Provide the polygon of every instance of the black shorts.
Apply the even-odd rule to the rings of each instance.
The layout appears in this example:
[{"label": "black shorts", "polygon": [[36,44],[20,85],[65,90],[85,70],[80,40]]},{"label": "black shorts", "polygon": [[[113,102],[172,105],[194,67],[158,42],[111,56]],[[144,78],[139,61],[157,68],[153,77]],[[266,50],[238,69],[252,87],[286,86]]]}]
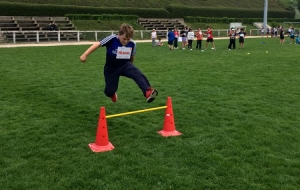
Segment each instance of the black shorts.
[{"label": "black shorts", "polygon": [[244,37],[240,37],[239,39],[239,43],[244,43]]},{"label": "black shorts", "polygon": [[207,39],[206,42],[213,42],[213,38],[209,38],[211,39]]},{"label": "black shorts", "polygon": [[168,45],[173,45],[174,40],[168,40]]}]

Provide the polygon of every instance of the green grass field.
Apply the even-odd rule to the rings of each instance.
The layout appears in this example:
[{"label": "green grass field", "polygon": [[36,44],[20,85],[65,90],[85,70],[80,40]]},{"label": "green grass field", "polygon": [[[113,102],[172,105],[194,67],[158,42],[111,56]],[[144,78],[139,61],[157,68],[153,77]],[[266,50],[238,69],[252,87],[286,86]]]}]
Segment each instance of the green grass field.
[{"label": "green grass field", "polygon": [[[138,43],[138,50],[135,63],[149,79],[151,83],[159,92],[158,98],[150,104],[146,103],[145,99],[135,83],[127,78],[121,78],[118,93],[119,101],[113,104],[104,94],[103,68],[105,49],[101,48],[92,54],[84,65],[79,61],[79,57],[89,46],[26,47],[18,48],[0,48],[1,61],[0,68],[0,108],[0,179],[1,189],[110,189],[154,189],[212,189],[231,190],[236,189],[269,190],[282,189],[295,190],[300,189],[300,139],[300,87],[299,45],[289,44],[279,45],[279,39],[258,38],[245,40],[245,49],[227,50],[228,40],[216,40],[216,51],[210,49],[203,52],[196,50],[169,50],[166,46],[152,48],[150,43]],[[164,120],[164,110],[150,112],[107,119],[109,140],[116,148],[111,152],[93,153],[88,146],[95,138],[100,107],[105,106],[107,115],[117,113],[161,106],[165,105],[168,96],[172,97],[176,128],[183,135],[176,137],[162,137],[156,132],[162,129]]]}]

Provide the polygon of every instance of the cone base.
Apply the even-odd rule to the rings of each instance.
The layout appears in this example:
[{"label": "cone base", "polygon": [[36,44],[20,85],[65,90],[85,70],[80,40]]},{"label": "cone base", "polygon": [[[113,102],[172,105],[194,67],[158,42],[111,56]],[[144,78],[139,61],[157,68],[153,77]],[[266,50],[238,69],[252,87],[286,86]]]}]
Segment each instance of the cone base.
[{"label": "cone base", "polygon": [[99,152],[110,151],[114,149],[114,146],[109,142],[107,145],[103,146],[99,146],[94,143],[90,143],[89,145],[90,149],[94,152]]},{"label": "cone base", "polygon": [[172,136],[178,136],[182,134],[178,131],[177,130],[171,131],[159,130],[161,131],[158,131],[159,134],[165,137]]}]

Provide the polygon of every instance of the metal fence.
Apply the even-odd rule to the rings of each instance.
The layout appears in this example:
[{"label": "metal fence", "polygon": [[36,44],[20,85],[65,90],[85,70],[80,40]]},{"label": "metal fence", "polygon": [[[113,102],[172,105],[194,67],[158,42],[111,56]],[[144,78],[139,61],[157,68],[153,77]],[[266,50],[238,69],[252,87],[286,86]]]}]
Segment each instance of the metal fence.
[{"label": "metal fence", "polygon": [[[249,34],[251,36],[260,36],[261,34],[261,30],[259,29],[250,29]],[[295,35],[299,35],[298,34],[300,30],[300,27],[299,29],[295,29],[294,32]],[[285,31],[286,34],[287,30],[287,28]],[[279,30],[278,32],[278,37],[279,35]],[[270,34],[271,36],[271,33]]]},{"label": "metal fence", "polygon": [[[72,41],[97,41],[109,35],[113,34],[117,34],[118,32],[117,30],[101,31],[86,31],[72,30],[70,31],[0,31],[0,37],[2,37],[2,41],[6,43],[32,42],[38,43],[43,42],[51,42]],[[151,30],[136,30],[133,39],[136,40],[151,40]],[[216,37],[225,37],[228,35],[229,29],[215,29],[212,34]],[[161,35],[161,37],[166,39],[168,30],[157,30],[157,33]]]},{"label": "metal fence", "polygon": [[[109,35],[113,34],[117,34],[118,32],[117,30],[97,31],[87,31],[72,30],[68,31],[0,31],[0,42],[9,43],[13,43],[32,42],[36,43],[45,42],[51,42],[72,41],[97,41]],[[136,30],[133,39],[136,40],[151,40],[151,30]],[[214,29],[213,32],[214,37],[227,37],[230,29]],[[246,35],[251,36],[261,36],[260,29],[250,29],[248,34]],[[157,32],[163,39],[167,39],[167,35],[168,31],[166,30],[157,30]],[[295,34],[298,35],[300,28],[295,30]]]}]

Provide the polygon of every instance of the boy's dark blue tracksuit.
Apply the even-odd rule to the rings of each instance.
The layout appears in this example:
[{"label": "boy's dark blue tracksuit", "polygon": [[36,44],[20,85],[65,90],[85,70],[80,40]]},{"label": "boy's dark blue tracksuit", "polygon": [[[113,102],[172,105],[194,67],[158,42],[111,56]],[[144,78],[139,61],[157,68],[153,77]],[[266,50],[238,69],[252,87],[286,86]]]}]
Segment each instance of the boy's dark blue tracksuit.
[{"label": "boy's dark blue tracksuit", "polygon": [[[107,51],[106,54],[106,62],[104,68],[104,74],[106,86],[104,92],[106,96],[111,97],[114,95],[118,88],[119,78],[120,76],[124,76],[133,79],[139,87],[145,96],[146,91],[150,88],[150,84],[148,80],[144,74],[131,62],[129,58],[127,59],[116,59],[119,46],[120,47],[124,47],[120,42],[117,35],[112,35],[100,40],[100,46],[106,46]],[[136,52],[136,43],[131,40],[126,46],[127,48],[131,48],[131,56],[134,56]]]}]

